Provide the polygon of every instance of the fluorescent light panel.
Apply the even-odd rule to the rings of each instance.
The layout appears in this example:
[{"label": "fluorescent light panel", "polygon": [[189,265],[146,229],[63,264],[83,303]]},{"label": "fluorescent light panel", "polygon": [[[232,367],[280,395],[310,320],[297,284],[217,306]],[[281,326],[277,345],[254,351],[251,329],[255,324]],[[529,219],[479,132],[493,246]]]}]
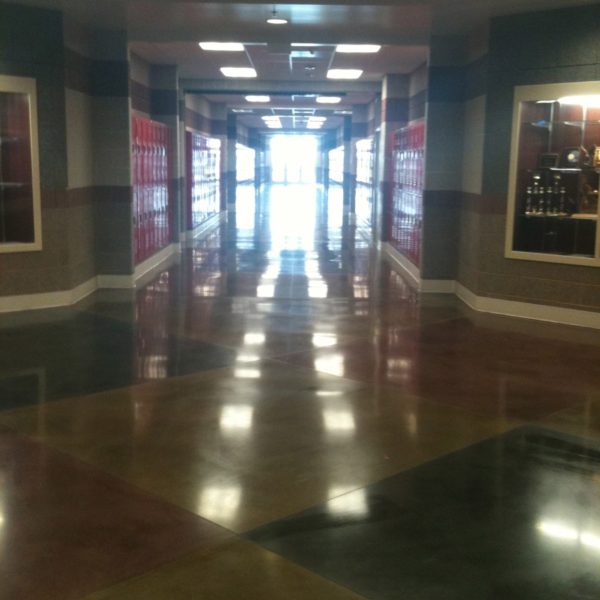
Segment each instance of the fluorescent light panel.
[{"label": "fluorescent light panel", "polygon": [[327,73],[327,79],[352,80],[358,79],[363,75],[363,70],[359,69],[330,69]]},{"label": "fluorescent light panel", "polygon": [[316,98],[316,102],[318,103],[325,104],[337,104],[341,102],[341,97],[333,96],[320,96]]},{"label": "fluorescent light panel", "polygon": [[223,75],[230,78],[257,78],[257,73],[255,69],[247,67],[221,67],[220,70]]},{"label": "fluorescent light panel", "polygon": [[376,53],[380,51],[381,47],[380,45],[362,44],[340,44],[336,46],[336,53]]},{"label": "fluorescent light panel", "polygon": [[236,52],[244,52],[244,46],[242,43],[232,42],[199,42],[200,49],[207,51],[213,51]]},{"label": "fluorescent light panel", "polygon": [[278,25],[283,25],[288,23],[288,20],[284,18],[278,17],[272,17],[266,20],[267,24]]},{"label": "fluorescent light panel", "polygon": [[245,97],[246,101],[253,103],[267,103],[271,101],[271,100],[270,96],[266,95],[248,95],[246,96]]}]

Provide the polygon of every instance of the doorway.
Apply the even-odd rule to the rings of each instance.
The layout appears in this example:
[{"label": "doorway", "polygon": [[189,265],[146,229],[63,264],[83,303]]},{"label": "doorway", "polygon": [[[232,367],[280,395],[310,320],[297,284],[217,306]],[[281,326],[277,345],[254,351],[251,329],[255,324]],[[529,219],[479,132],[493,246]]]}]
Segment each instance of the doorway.
[{"label": "doorway", "polygon": [[273,183],[315,183],[317,179],[317,165],[319,142],[317,136],[307,135],[292,135],[281,134],[271,137],[270,148]]}]

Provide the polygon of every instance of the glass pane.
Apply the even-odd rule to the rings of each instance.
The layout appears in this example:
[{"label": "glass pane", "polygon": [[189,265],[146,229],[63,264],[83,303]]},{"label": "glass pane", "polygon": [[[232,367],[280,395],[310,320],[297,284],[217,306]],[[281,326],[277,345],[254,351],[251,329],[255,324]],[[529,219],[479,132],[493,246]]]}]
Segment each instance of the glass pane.
[{"label": "glass pane", "polygon": [[34,243],[34,223],[32,186],[29,96],[23,93],[0,92],[0,243],[14,242],[25,243]]},{"label": "glass pane", "polygon": [[584,99],[562,99],[522,102],[520,108],[520,127],[518,145],[518,162],[513,249],[519,251],[590,257],[595,256],[600,162],[600,129],[598,109],[588,100]]}]

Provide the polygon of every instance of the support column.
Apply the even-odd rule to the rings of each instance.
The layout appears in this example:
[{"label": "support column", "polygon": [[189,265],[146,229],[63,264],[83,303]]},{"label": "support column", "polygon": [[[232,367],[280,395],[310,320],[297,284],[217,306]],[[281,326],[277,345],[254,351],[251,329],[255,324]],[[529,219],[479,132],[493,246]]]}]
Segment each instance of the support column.
[{"label": "support column", "polygon": [[350,152],[350,175],[351,185],[350,210],[355,220],[356,206],[357,165],[357,143],[360,139],[364,139],[368,134],[368,105],[354,105],[351,120],[351,136],[349,152]]},{"label": "support column", "polygon": [[235,210],[235,205],[237,181],[237,164],[236,155],[237,133],[237,118],[235,114],[227,114],[227,140],[226,147],[225,168],[226,204],[228,210]]},{"label": "support column", "polygon": [[408,122],[409,108],[409,77],[402,75],[389,74],[384,77],[382,88],[381,113],[381,124],[379,138],[378,175],[377,179],[380,183],[376,205],[376,228],[380,233],[380,241],[386,241],[390,239],[392,216],[391,212],[392,208],[392,181],[393,133]]},{"label": "support column", "polygon": [[345,211],[348,213],[354,213],[354,198],[355,176],[355,167],[354,150],[352,146],[352,116],[344,116],[343,131],[344,164],[343,167],[343,199]]},{"label": "support column", "polygon": [[131,131],[131,122],[129,68],[129,55],[127,35],[124,31],[100,30],[94,32],[92,45],[93,59],[92,88],[94,93],[92,101],[92,121],[94,197],[94,224],[97,275],[130,275],[134,269],[132,216]]}]

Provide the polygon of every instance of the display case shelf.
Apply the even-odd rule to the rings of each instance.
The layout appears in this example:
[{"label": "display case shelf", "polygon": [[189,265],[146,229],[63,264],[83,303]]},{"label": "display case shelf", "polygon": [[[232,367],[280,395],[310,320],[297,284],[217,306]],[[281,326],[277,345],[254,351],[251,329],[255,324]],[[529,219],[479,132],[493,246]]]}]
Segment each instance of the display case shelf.
[{"label": "display case shelf", "polygon": [[599,210],[598,193],[600,186],[600,82],[522,86],[515,88],[506,239],[506,257],[512,258],[594,266],[600,266],[600,237],[597,228]]}]

